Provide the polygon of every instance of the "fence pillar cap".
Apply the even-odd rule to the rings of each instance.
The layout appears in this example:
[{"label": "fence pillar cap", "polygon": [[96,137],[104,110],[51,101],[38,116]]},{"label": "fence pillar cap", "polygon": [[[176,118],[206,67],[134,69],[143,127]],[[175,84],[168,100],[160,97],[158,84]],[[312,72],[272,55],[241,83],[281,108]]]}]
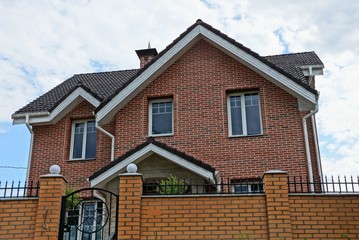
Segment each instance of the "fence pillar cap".
[{"label": "fence pillar cap", "polygon": [[67,180],[63,175],[59,174],[47,174],[45,175],[41,175],[40,178],[61,178],[67,183],[68,181]]},{"label": "fence pillar cap", "polygon": [[119,177],[130,176],[141,176],[142,179],[143,177],[143,175],[139,173],[122,173],[118,175]]},{"label": "fence pillar cap", "polygon": [[287,171],[279,170],[269,170],[267,171],[263,174],[262,179],[265,175],[270,174],[287,174]]}]

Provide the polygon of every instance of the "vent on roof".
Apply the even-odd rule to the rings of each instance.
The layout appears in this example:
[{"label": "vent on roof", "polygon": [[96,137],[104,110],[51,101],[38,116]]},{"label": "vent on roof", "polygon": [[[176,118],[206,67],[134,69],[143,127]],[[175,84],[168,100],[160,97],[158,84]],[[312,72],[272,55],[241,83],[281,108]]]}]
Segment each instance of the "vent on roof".
[{"label": "vent on roof", "polygon": [[140,68],[142,68],[156,56],[158,55],[156,48],[151,48],[150,43],[149,44],[147,49],[136,50],[136,52],[140,60]]}]

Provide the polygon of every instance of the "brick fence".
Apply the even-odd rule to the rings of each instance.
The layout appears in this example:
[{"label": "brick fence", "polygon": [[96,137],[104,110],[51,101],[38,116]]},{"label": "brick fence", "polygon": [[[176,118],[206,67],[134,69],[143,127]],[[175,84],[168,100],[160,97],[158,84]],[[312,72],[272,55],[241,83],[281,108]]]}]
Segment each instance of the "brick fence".
[{"label": "brick fence", "polygon": [[[120,191],[118,223],[118,239],[359,239],[359,195],[351,194],[343,195],[335,194],[288,194],[287,179],[287,173],[279,171],[268,171],[263,176],[265,194],[241,195],[178,196],[142,196],[142,176],[138,174],[126,174],[120,175]],[[40,191],[38,199],[28,199],[0,200],[0,239],[58,239],[61,196],[65,193],[66,181],[61,175],[47,175],[40,178]]]}]

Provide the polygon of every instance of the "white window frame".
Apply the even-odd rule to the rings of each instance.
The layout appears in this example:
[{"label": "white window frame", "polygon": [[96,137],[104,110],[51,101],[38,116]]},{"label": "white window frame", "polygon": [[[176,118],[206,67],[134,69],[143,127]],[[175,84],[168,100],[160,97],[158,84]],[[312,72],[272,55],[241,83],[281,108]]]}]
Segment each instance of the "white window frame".
[{"label": "white window frame", "polygon": [[[163,98],[159,99],[154,99],[149,101],[149,105],[148,118],[149,119],[148,124],[148,135],[151,136],[157,136],[155,137],[162,136],[173,136],[174,132],[174,109],[173,98]],[[161,134],[153,134],[152,131],[152,104],[154,103],[169,102],[169,100],[172,104],[172,113],[171,118],[172,122],[171,124],[172,126],[171,133]]]},{"label": "white window frame", "polygon": [[[255,136],[262,135],[263,133],[262,119],[261,112],[261,108],[260,95],[258,91],[250,91],[248,92],[238,92],[227,94],[227,108],[228,128],[228,133],[229,137],[233,137],[250,136]],[[259,134],[248,135],[247,133],[247,129],[246,114],[244,96],[247,94],[251,94],[253,93],[257,93],[259,97],[258,99],[259,109],[260,132]],[[232,134],[232,123],[231,112],[230,97],[232,96],[240,96],[241,98],[241,102],[242,122],[243,134],[241,135],[236,135]]]},{"label": "white window frame", "polygon": [[[96,210],[100,201],[96,201],[92,202],[93,201],[89,202],[83,202],[80,207],[79,219],[79,223],[82,222],[84,222],[83,206],[86,204],[92,204],[94,205],[94,209]],[[77,231],[77,239],[82,239],[84,233],[81,231]],[[95,211],[93,212],[94,216],[94,220],[91,226],[96,225],[96,223],[95,219],[97,219],[97,211]],[[97,231],[96,233],[91,234],[91,240],[96,240]],[[103,225],[104,222],[104,212],[102,212],[102,214],[101,219]],[[103,203],[103,210],[101,211],[105,211],[105,203]],[[102,229],[98,232],[100,232],[104,231],[104,229]],[[101,239],[103,239],[102,237]],[[83,226],[82,227],[83,229]]]},{"label": "white window frame", "polygon": [[[82,120],[78,120],[72,121],[71,139],[70,152],[70,160],[87,160],[94,159],[97,157],[91,158],[87,158],[85,157],[86,153],[87,132],[87,123],[91,121],[95,121],[95,119],[86,119]],[[84,131],[83,136],[82,151],[81,158],[74,158],[73,155],[74,146],[75,124],[77,123],[84,123]]]},{"label": "white window frame", "polygon": [[[261,193],[261,192],[253,190],[254,186],[256,186],[258,187],[262,184],[259,182],[251,182],[247,183],[245,182],[239,183],[233,183],[232,188],[232,192],[238,194],[252,194]],[[243,191],[236,191],[236,187],[242,187],[247,188]],[[263,188],[263,185],[262,186]]]}]

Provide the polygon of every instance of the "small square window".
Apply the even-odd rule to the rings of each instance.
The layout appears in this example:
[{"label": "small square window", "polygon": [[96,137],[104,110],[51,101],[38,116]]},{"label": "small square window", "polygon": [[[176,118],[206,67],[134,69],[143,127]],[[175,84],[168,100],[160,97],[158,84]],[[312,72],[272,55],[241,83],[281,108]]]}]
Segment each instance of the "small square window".
[{"label": "small square window", "polygon": [[73,121],[72,125],[71,148],[70,159],[74,160],[81,159],[92,159],[96,157],[96,132],[95,121],[91,120],[89,121]]},{"label": "small square window", "polygon": [[149,103],[149,135],[152,136],[161,136],[172,135],[173,133],[173,103],[172,99],[160,99],[156,100],[151,100]]},{"label": "small square window", "polygon": [[252,93],[239,93],[229,94],[227,98],[228,118],[229,136],[238,136],[257,135],[262,134],[262,129],[260,109],[259,95],[257,91]]}]

